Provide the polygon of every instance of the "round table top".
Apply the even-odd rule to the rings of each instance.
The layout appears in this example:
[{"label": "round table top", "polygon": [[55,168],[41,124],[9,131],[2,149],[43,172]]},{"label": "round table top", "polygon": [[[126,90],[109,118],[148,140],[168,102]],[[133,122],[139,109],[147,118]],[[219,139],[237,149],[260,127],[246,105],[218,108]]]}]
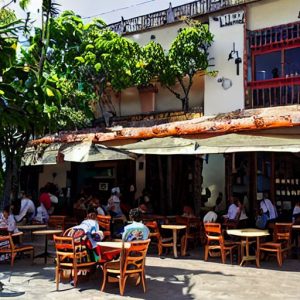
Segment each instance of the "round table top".
[{"label": "round table top", "polygon": [[300,224],[295,224],[297,225],[292,225],[292,228],[295,229],[300,229]]},{"label": "round table top", "polygon": [[118,249],[122,249],[124,244],[124,248],[126,249],[130,248],[130,245],[132,245],[128,242],[121,243],[123,242],[105,241],[107,242],[103,241],[105,242],[98,242],[97,245],[104,247],[114,248]]},{"label": "round table top", "polygon": [[53,229],[46,229],[48,230],[43,230],[33,231],[32,233],[36,235],[43,235],[54,234],[58,234],[63,232],[62,230],[56,229],[57,230]]},{"label": "round table top", "polygon": [[161,228],[166,229],[170,229],[174,230],[172,229],[179,230],[184,229],[188,226],[184,225],[168,224],[164,224],[166,225],[161,225]]},{"label": "round table top", "polygon": [[45,224],[35,224],[33,225],[23,225],[17,226],[18,229],[29,230],[40,229],[45,228],[48,226]]},{"label": "round table top", "polygon": [[13,233],[10,235],[14,236],[18,236],[23,235],[23,232],[20,231],[18,232]]},{"label": "round table top", "polygon": [[247,228],[243,229],[229,229],[227,230],[227,234],[232,235],[243,237],[253,237],[268,236],[269,234],[268,230],[264,230],[253,228]]}]

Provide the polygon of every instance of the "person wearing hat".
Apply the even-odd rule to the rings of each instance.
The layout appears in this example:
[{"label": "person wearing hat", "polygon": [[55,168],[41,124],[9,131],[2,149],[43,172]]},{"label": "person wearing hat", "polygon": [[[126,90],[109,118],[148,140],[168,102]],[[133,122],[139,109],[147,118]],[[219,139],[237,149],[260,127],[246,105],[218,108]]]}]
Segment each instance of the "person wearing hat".
[{"label": "person wearing hat", "polygon": [[124,215],[121,209],[120,202],[120,197],[119,199],[120,193],[120,188],[118,187],[114,187],[111,191],[111,196],[108,201],[107,208],[106,208],[112,217],[117,217],[115,218],[121,217],[125,216]]},{"label": "person wearing hat", "polygon": [[122,235],[122,240],[128,242],[138,240],[144,240],[148,239],[150,231],[149,231],[148,227],[141,222],[142,218],[142,213],[139,208],[133,208],[135,209],[131,209],[129,213],[129,217],[132,222],[131,224],[127,225],[124,227],[124,231]]}]

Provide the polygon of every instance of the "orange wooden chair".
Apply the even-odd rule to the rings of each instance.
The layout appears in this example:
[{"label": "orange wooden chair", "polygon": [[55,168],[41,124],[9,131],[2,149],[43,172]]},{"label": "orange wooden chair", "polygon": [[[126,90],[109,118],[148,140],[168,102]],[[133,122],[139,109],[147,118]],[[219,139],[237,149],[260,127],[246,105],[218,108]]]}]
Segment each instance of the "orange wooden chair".
[{"label": "orange wooden chair", "polygon": [[97,220],[100,228],[103,232],[105,239],[111,239],[111,216],[109,216],[97,215]]},{"label": "orange wooden chair", "polygon": [[25,245],[17,246],[15,245],[13,240],[12,235],[7,235],[5,236],[0,236],[0,254],[10,254],[11,260],[11,267],[13,267],[15,258],[17,254],[17,253],[24,252],[31,252],[31,258],[33,262],[34,254],[34,247],[30,245]]},{"label": "orange wooden chair", "polygon": [[75,244],[73,237],[68,237],[58,236],[54,235],[53,238],[55,243],[56,255],[56,271],[55,275],[56,285],[56,290],[59,290],[59,285],[60,279],[63,273],[63,271],[68,270],[71,277],[73,277],[74,287],[77,287],[78,275],[79,271],[83,272],[87,272],[91,270],[96,263],[97,262],[90,262],[87,251],[81,244]]},{"label": "orange wooden chair", "polygon": [[186,225],[187,227],[185,233],[181,238],[181,255],[184,256],[186,255],[186,249],[187,251],[189,241],[191,241],[196,245],[201,239],[201,220],[195,217],[190,217],[176,216],[176,224],[181,225]]},{"label": "orange wooden chair", "polygon": [[55,229],[59,229],[63,231],[65,230],[65,228],[66,216],[52,215],[49,218],[48,223],[48,227],[51,228]]},{"label": "orange wooden chair", "polygon": [[261,253],[266,253],[266,252],[270,254],[276,255],[278,264],[281,268],[283,261],[283,256],[288,254],[291,248],[292,223],[275,223],[273,237],[273,241],[260,244],[259,249],[259,253],[258,254],[260,258]]},{"label": "orange wooden chair", "polygon": [[157,245],[158,251],[158,253],[159,257],[162,253],[162,239],[157,222],[158,221],[144,221],[144,224],[148,227],[150,232],[149,237],[151,240],[151,242],[153,242]]},{"label": "orange wooden chair", "polygon": [[205,260],[206,262],[208,260],[208,256],[214,257],[219,256],[221,256],[222,263],[226,263],[226,256],[230,254],[230,259],[232,265],[233,262],[233,251],[237,249],[238,255],[238,262],[240,259],[240,249],[239,245],[229,242],[225,241],[222,233],[221,224],[217,223],[205,223],[204,225],[206,237],[205,254]]},{"label": "orange wooden chair", "polygon": [[[145,262],[146,256],[150,241],[150,239],[143,241],[132,241],[129,249],[122,249],[120,259],[116,261],[112,261],[104,263],[102,267],[103,269],[103,281],[101,291],[104,291],[107,281],[110,282],[110,280],[119,282],[120,295],[124,295],[125,287],[128,277],[133,277],[137,279],[136,284],[137,285],[142,282],[144,292],[146,292],[145,267]],[[111,280],[114,278],[116,280]]]}]

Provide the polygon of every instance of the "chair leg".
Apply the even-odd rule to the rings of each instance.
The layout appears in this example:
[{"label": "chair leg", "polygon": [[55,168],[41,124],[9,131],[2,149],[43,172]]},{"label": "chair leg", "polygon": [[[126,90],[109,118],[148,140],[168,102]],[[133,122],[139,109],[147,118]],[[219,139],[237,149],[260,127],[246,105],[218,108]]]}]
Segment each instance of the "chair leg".
[{"label": "chair leg", "polygon": [[146,285],[145,274],[143,271],[140,276],[140,279],[141,277],[143,288],[145,294],[146,291]]},{"label": "chair leg", "polygon": [[17,254],[18,253],[13,252],[12,254],[11,252],[11,267],[13,267],[15,258]]},{"label": "chair leg", "polygon": [[74,268],[74,278],[73,276],[74,285],[75,289],[77,287],[78,273],[77,267],[75,270]]},{"label": "chair leg", "polygon": [[223,264],[225,264],[226,260],[226,255],[225,250],[221,250],[221,259]]},{"label": "chair leg", "polygon": [[277,258],[278,264],[281,268],[282,264],[282,255],[281,251],[278,251],[277,254]]},{"label": "chair leg", "polygon": [[56,273],[55,277],[56,283],[56,289],[58,292],[59,288],[60,276],[60,271],[58,267],[56,267]]},{"label": "chair leg", "polygon": [[105,291],[104,290],[106,284],[107,278],[107,272],[105,268],[103,268],[103,280],[101,288],[101,291]]},{"label": "chair leg", "polygon": [[209,246],[205,245],[205,255],[204,260],[207,261],[208,259],[208,247]]},{"label": "chair leg", "polygon": [[125,289],[126,281],[128,277],[127,274],[126,276],[122,277],[124,276],[120,276],[119,283],[120,295],[123,296],[124,294]]}]

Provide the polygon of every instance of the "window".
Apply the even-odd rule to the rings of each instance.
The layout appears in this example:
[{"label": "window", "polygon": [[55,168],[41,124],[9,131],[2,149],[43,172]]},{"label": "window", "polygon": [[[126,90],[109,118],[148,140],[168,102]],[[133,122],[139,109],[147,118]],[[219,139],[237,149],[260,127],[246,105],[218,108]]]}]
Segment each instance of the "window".
[{"label": "window", "polygon": [[282,77],[281,72],[281,51],[278,51],[274,52],[258,55],[255,56],[255,80],[266,80],[278,77]]},{"label": "window", "polygon": [[285,72],[288,77],[293,76],[298,76],[300,73],[300,63],[299,59],[300,55],[300,48],[292,48],[294,49],[289,49],[285,50]]},{"label": "window", "polygon": [[299,60],[300,54],[300,47],[295,48],[287,49],[282,49],[278,51],[271,52],[260,54],[254,56],[255,77],[255,81],[268,80],[276,78],[291,77],[300,75],[300,64]]}]

